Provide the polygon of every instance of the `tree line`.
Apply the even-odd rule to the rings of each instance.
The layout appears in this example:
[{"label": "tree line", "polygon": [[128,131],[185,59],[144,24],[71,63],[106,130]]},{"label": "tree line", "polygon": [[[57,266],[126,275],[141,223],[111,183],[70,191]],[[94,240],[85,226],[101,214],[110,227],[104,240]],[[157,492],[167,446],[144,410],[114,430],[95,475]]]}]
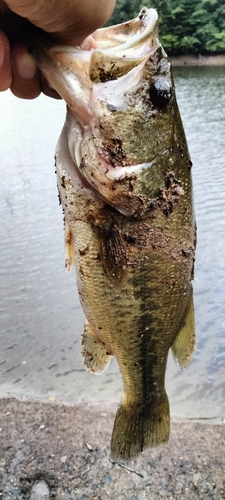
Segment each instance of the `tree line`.
[{"label": "tree line", "polygon": [[112,25],[127,21],[137,16],[143,6],[148,8],[152,7],[157,9],[159,16],[159,38],[165,49],[169,55],[216,53],[220,53],[225,52],[225,0],[122,0],[117,0],[116,6],[108,24]]}]

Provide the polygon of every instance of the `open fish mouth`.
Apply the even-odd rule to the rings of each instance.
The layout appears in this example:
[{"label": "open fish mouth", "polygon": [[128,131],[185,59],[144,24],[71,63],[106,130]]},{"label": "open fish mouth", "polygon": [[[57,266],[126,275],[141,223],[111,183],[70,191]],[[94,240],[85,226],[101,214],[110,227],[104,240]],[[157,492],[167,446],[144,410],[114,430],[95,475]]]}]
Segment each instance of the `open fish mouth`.
[{"label": "open fish mouth", "polygon": [[[167,127],[168,131],[163,134],[162,140],[159,139],[159,131],[155,123],[172,101],[172,86],[170,74],[170,64],[157,36],[158,15],[155,9],[143,8],[138,17],[126,23],[98,30],[92,35],[92,46],[89,51],[78,47],[55,46],[46,48],[44,44],[36,47],[35,56],[42,71],[50,83],[64,99],[68,106],[66,125],[69,151],[75,168],[79,170],[81,176],[100,197],[123,213],[133,215],[141,203],[136,198],[132,206],[130,193],[137,196],[139,192],[139,179],[145,170],[154,169],[155,157],[168,154],[171,141],[171,128]],[[148,120],[154,120],[152,137],[143,137],[143,148],[140,147],[140,131]],[[163,185],[163,178],[159,178],[159,185],[148,188],[148,193],[154,197]],[[163,96],[162,103],[155,103],[151,96],[158,92]]]},{"label": "open fish mouth", "polygon": [[[96,99],[107,100],[107,109],[114,112],[117,106],[124,106],[123,97],[120,93],[120,86],[124,91],[128,79],[130,88],[138,84],[141,78],[140,67],[131,74],[130,71],[146,61],[149,56],[154,53],[159,44],[157,37],[158,14],[156,10],[143,8],[138,17],[128,22],[107,28],[97,30],[92,36],[94,47],[87,50],[77,47],[55,46],[43,51],[38,50],[36,56],[49,81],[64,99],[81,125],[89,124],[90,120],[96,113]],[[115,88],[115,80],[130,74],[125,78],[119,81]],[[50,68],[45,67],[45,63],[50,63]],[[61,72],[65,73],[63,79]],[[93,91],[93,97],[89,93]]]}]

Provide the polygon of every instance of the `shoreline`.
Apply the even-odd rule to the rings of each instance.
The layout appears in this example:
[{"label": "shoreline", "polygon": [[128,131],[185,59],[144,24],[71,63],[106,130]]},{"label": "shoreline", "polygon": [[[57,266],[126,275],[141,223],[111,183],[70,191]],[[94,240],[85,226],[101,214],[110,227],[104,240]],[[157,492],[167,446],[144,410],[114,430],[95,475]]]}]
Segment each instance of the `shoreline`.
[{"label": "shoreline", "polygon": [[83,499],[98,500],[143,500],[167,498],[171,500],[186,500],[225,499],[225,425],[216,425],[172,419],[169,444],[153,449],[148,449],[133,460],[126,464],[117,464],[109,459],[110,440],[117,405],[103,405],[85,404],[66,406],[62,404],[21,401],[11,398],[1,398],[0,403],[0,499],[35,500],[79,500]]},{"label": "shoreline", "polygon": [[203,55],[203,56],[200,54],[196,55],[192,55],[174,56],[169,57],[170,60],[173,66],[225,66],[225,54],[213,55]]}]

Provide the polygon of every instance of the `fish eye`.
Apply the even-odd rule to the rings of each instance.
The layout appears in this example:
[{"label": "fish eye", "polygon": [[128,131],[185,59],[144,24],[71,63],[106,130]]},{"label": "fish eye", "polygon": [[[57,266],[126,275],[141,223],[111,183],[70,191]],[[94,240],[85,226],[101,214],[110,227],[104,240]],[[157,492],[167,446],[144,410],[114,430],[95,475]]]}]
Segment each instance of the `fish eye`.
[{"label": "fish eye", "polygon": [[172,93],[170,85],[165,81],[156,81],[150,88],[150,98],[153,105],[159,108],[163,108],[167,106],[171,100],[172,96]]}]

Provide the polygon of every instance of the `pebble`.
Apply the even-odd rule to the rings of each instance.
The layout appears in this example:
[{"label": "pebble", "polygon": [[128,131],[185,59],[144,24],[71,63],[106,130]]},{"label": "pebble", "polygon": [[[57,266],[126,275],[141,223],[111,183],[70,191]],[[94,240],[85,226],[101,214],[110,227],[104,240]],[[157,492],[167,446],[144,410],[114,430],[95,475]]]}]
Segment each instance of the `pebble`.
[{"label": "pebble", "polygon": [[199,473],[195,473],[193,476],[194,483],[195,482],[196,482],[201,478],[201,474],[198,472]]},{"label": "pebble", "polygon": [[112,479],[112,478],[110,474],[106,474],[105,479],[105,484],[109,485],[111,483]]},{"label": "pebble", "polygon": [[33,486],[31,492],[30,500],[49,500],[50,496],[49,497],[50,492],[48,486],[44,480],[40,481],[34,485]]}]

